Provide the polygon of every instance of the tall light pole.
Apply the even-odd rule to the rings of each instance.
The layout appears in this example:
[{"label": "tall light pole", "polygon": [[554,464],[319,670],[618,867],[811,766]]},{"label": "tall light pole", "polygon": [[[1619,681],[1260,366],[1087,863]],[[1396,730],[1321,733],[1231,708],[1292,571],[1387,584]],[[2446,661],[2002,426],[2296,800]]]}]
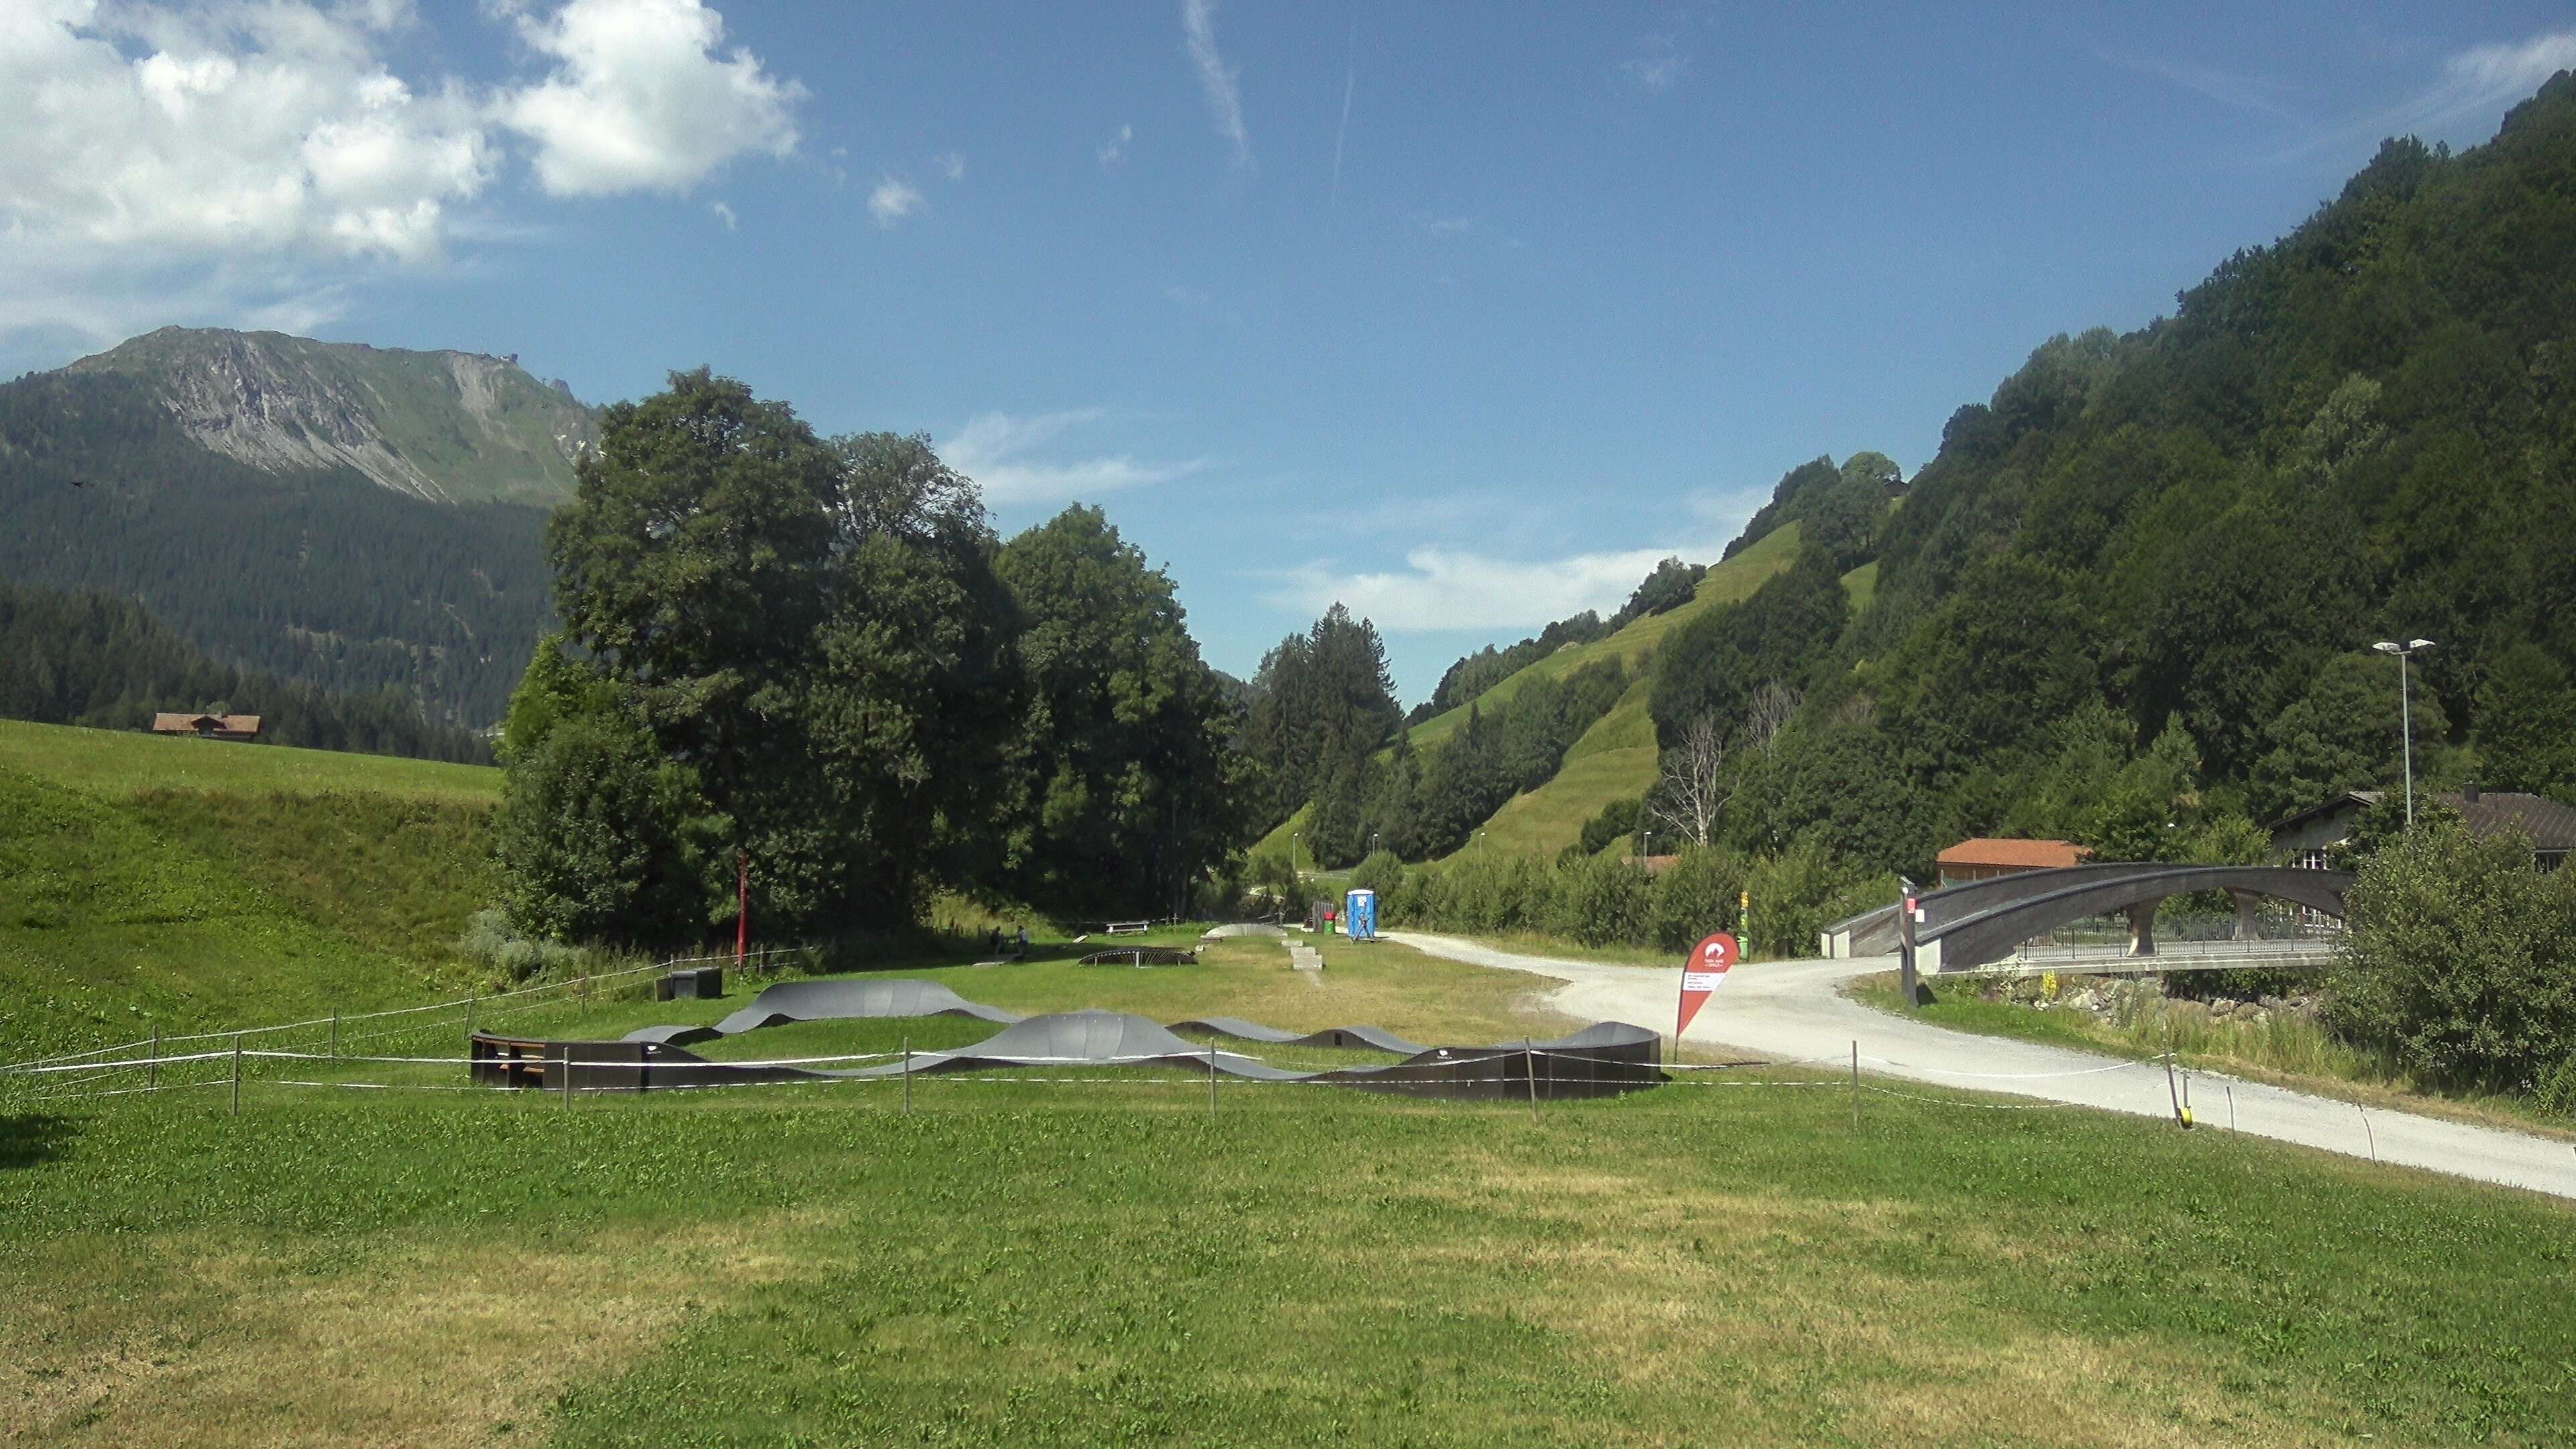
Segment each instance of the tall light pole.
[{"label": "tall light pole", "polygon": [[1301,832],[1292,832],[1292,846],[1291,859],[1292,881],[1302,883],[1302,875],[1299,869],[1299,853],[1298,848]]},{"label": "tall light pole", "polygon": [[2402,645],[2394,641],[2379,641],[2372,646],[2378,651],[2399,658],[2401,667],[2401,728],[2407,828],[2411,831],[2414,823],[2411,758],[2411,704],[2408,670],[2408,663],[2414,652],[2435,647],[2435,640],[2416,638]]}]

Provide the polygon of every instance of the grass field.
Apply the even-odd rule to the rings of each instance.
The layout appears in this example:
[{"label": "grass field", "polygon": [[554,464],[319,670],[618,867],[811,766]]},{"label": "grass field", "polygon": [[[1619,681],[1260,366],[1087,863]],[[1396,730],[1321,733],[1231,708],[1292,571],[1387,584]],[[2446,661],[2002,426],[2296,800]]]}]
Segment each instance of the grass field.
[{"label": "grass field", "polygon": [[502,772],[490,767],[277,746],[208,741],[0,720],[0,768],[110,798],[157,790],[196,790],[227,793],[304,793],[345,792],[482,805],[498,803]]},{"label": "grass field", "polygon": [[[1974,1097],[1751,1070],[1597,1104],[1448,1104],[1228,1081],[1139,1069],[953,1078],[889,1081],[576,1099],[462,1089],[453,1065],[250,1058],[236,1117],[224,1059],[165,1069],[161,1094],[45,1100],[13,1078],[0,1103],[0,1440],[90,1445],[1190,1444],[2548,1444],[2576,1425],[2576,1217],[2565,1205],[2243,1139],[2073,1111],[1989,1110]],[[75,788],[11,769],[0,774],[0,969],[81,975],[104,1023],[47,1006],[10,1028],[52,1046],[165,1009],[198,1024],[250,1025],[343,990],[420,1000],[418,963],[473,901],[471,805],[344,793]],[[1560,1032],[1532,978],[1325,938],[1320,978],[1292,971],[1277,939],[1232,940],[1179,967],[1079,966],[1091,946],[1188,940],[1171,930],[1112,942],[1046,941],[1028,963],[900,963],[973,999],[1030,1012],[1103,1005],[1167,1021],[1219,1011],[1295,1029],[1372,1022],[1424,1041],[1467,1043]],[[736,980],[726,1001],[654,1003],[607,990],[477,1002],[478,1023],[541,1036],[607,1037],[650,1022],[707,1020],[743,1005],[758,982]],[[936,1020],[802,1024],[706,1047],[730,1059],[956,1048],[992,1028]],[[349,1022],[348,1053],[455,1057],[459,1014]],[[1258,1051],[1283,1065],[1332,1066],[1354,1054]],[[266,983],[255,1005],[210,990],[230,978]],[[320,1051],[320,1026],[254,1045]]]},{"label": "grass field", "polygon": [[417,761],[0,722],[0,1059],[250,1019],[274,1019],[411,1002],[441,984],[463,987],[451,948],[472,912],[492,901],[494,886],[483,843],[495,771]]},{"label": "grass field", "polygon": [[[1848,1084],[1752,1074],[1586,1105],[1436,1104],[1226,1082],[1217,1111],[1190,1074],[1075,1082],[921,1079],[906,1114],[899,1083],[578,1100],[485,1093],[342,1093],[255,1083],[237,1119],[214,1090],[0,1116],[0,1434],[64,1444],[1630,1444],[2554,1444],[2576,1424],[2576,1218],[2565,1205],[2233,1137],[2072,1111],[1988,1111],[1953,1093],[1867,1094],[1855,1127]],[[1331,949],[1322,988],[1294,976],[1276,942],[1241,942],[1197,968],[1086,968],[1053,962],[941,972],[963,994],[1026,1007],[1102,1002],[1168,1018],[1220,1009],[1294,1025],[1369,1016],[1420,1033],[1441,1021],[1528,1029],[1523,979],[1425,960],[1397,947]],[[850,1050],[882,1024],[796,1030],[777,1044]],[[908,1023],[915,1046],[972,1040],[980,1025]],[[600,1010],[597,1027],[740,1002]]]}]

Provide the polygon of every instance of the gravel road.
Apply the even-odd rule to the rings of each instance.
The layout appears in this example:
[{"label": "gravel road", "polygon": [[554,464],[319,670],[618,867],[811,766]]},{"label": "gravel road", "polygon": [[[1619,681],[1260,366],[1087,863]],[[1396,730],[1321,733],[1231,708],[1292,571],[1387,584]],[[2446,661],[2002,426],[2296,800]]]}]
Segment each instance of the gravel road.
[{"label": "gravel road", "polygon": [[[2165,1068],[2046,1045],[1951,1031],[1862,1006],[1841,994],[1846,981],[1895,966],[1889,957],[1739,964],[1694,1021],[1686,1039],[1695,1044],[1731,1046],[1762,1057],[1847,1065],[1857,1042],[1864,1073],[2149,1116],[2173,1116]],[[2201,1127],[2248,1134],[2576,1199],[2576,1144],[2352,1104],[2257,1083],[2190,1072],[2190,1102]],[[1654,1028],[1673,1020],[1680,970],[1601,964],[1508,952],[1457,938],[1389,931],[1386,937],[1433,955],[1478,965],[1524,971],[1564,983],[1550,997],[1551,1008],[1581,1020],[1619,1020]]]}]

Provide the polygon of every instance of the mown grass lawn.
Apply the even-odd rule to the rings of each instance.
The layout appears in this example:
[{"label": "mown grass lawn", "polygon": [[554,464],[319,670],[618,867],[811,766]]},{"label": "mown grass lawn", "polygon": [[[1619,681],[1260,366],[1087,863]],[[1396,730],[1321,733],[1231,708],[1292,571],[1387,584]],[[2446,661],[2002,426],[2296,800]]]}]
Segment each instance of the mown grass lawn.
[{"label": "mown grass lawn", "polygon": [[1213,1117],[1198,1080],[1154,1084],[918,1082],[908,1116],[895,1084],[598,1100],[256,1089],[238,1120],[211,1093],[5,1119],[0,1138],[0,1425],[33,1441],[70,1443],[1037,1444],[2561,1444],[2576,1424],[2576,1221],[2565,1205],[2235,1138],[2077,1112],[1997,1112],[1871,1095],[1857,1131],[1839,1087],[1668,1088],[1619,1101],[1522,1110],[1229,1084]]}]

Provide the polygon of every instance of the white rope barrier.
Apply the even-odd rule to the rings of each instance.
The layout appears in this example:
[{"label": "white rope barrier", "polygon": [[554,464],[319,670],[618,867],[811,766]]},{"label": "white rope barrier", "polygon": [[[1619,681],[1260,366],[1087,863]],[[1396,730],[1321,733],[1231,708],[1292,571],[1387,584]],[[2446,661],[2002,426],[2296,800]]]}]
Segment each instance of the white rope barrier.
[{"label": "white rope barrier", "polygon": [[[607,972],[589,973],[502,991],[413,1006],[311,1018],[299,1021],[162,1036],[156,1040],[163,1044],[251,1037],[435,1012],[462,1012],[467,1006],[519,1000],[523,1004],[501,1009],[512,1013],[530,1004],[521,999],[550,993],[565,992],[692,965],[735,962],[737,958],[729,953],[676,958]],[[156,1038],[138,1038],[133,1041],[0,1063],[0,1072],[11,1072],[48,1064],[86,1060],[152,1047]],[[760,972],[768,960],[797,953],[803,948],[787,947],[754,952],[741,959],[745,971]]]}]

